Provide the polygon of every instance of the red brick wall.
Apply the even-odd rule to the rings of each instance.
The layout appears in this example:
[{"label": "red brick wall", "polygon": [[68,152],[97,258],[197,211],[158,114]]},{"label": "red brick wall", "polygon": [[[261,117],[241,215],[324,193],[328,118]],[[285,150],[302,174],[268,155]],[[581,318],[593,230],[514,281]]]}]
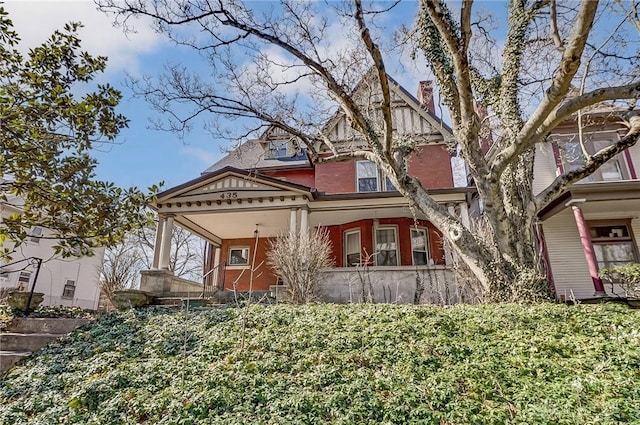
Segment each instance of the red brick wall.
[{"label": "red brick wall", "polygon": [[[409,158],[409,172],[420,180],[426,189],[453,188],[453,177],[450,160],[450,156],[445,145],[426,145],[418,147],[416,153]],[[320,191],[328,194],[357,192],[356,183],[356,161],[317,164],[315,168],[315,186]]]},{"label": "red brick wall", "polygon": [[356,178],[355,161],[350,161],[346,162],[322,163],[315,166],[315,186],[320,191],[328,194],[341,193],[352,193],[356,192],[355,182]]},{"label": "red brick wall", "polygon": [[[235,286],[235,289],[242,291],[248,291],[250,288],[250,267],[254,259],[252,258],[256,255],[255,264],[257,266],[264,261],[264,262],[254,273],[253,290],[268,290],[270,286],[277,284],[277,277],[267,263],[267,254],[270,238],[258,238],[257,256],[254,250],[255,240],[252,238],[245,238],[241,239],[231,239],[223,240],[221,248],[220,259],[221,262],[226,261],[227,265],[225,271],[224,286],[226,290],[234,290],[234,281],[238,280]],[[249,247],[249,267],[243,269],[238,266],[228,266],[229,247]]]},{"label": "red brick wall", "polygon": [[[374,251],[374,247],[373,220],[367,219],[352,222],[340,225],[328,226],[327,228],[332,245],[335,267],[344,267],[343,235],[345,231],[360,229],[362,255],[371,255]],[[400,264],[404,266],[410,266],[413,262],[411,248],[411,236],[410,231],[415,225],[413,218],[393,218],[389,219],[379,219],[379,226],[390,225],[397,226],[400,256]],[[430,253],[430,258],[437,264],[444,265],[444,251],[442,247],[441,237],[439,233],[430,222],[423,220],[418,220],[418,226],[428,229]],[[372,258],[371,265],[375,260]]]},{"label": "red brick wall", "polygon": [[450,160],[450,156],[445,145],[425,145],[419,147],[415,153],[410,157],[408,162],[410,174],[418,178],[426,189],[447,188],[453,188],[453,177]]},{"label": "red brick wall", "polygon": [[310,187],[315,187],[315,174],[313,169],[296,169],[294,170],[263,171],[262,170],[262,174],[275,178],[281,179],[284,178],[289,182],[295,183],[303,185]]}]

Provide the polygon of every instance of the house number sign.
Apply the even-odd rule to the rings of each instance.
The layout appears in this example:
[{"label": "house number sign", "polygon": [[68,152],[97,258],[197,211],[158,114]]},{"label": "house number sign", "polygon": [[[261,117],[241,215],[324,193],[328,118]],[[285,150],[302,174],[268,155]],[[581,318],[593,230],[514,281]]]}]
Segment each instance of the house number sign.
[{"label": "house number sign", "polygon": [[238,197],[238,193],[236,192],[224,192],[219,195],[220,199],[234,199]]}]

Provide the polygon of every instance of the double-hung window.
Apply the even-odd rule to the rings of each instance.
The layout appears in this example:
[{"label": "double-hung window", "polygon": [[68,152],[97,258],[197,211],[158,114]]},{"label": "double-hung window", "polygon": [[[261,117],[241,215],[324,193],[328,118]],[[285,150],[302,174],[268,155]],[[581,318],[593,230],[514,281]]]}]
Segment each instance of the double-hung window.
[{"label": "double-hung window", "polygon": [[73,299],[75,295],[76,284],[75,280],[67,279],[64,286],[62,296],[62,298],[71,299]]},{"label": "double-hung window", "polygon": [[597,259],[599,268],[604,268],[617,265],[624,265],[629,263],[638,262],[638,255],[631,231],[629,221],[624,220],[622,221],[600,222],[590,222],[588,223],[594,251]]},{"label": "double-hung window", "polygon": [[[623,169],[621,162],[624,159],[620,156],[616,156],[611,159],[601,166],[597,172],[601,177],[602,181],[607,181],[624,180]],[[608,146],[614,143],[614,140],[594,140],[593,143],[594,154],[595,153]]]},{"label": "double-hung window", "polygon": [[376,192],[379,190],[378,181],[378,171],[377,167],[373,162],[367,161],[357,161],[357,176],[358,192]]},{"label": "double-hung window", "polygon": [[[584,165],[588,156],[595,154],[604,148],[614,144],[618,139],[617,133],[607,132],[606,133],[588,134],[584,135],[582,144],[577,135],[571,135],[556,137],[561,157],[565,172],[575,170]],[[596,181],[610,181],[623,180],[628,178],[624,157],[623,155],[619,154],[608,161],[591,175],[586,177],[579,182],[584,183]]]},{"label": "double-hung window", "polygon": [[398,254],[397,233],[395,227],[380,227],[375,230],[376,244],[376,265],[381,266],[394,266],[398,265]]},{"label": "double-hung window", "polygon": [[249,264],[249,247],[231,247],[229,250],[229,265],[233,266],[236,265],[241,265],[245,266]]},{"label": "double-hung window", "polygon": [[344,241],[345,263],[345,267],[351,267],[355,266],[360,265],[361,261],[361,247],[360,230],[352,230],[344,233]]},{"label": "double-hung window", "polygon": [[27,271],[21,271],[19,274],[17,282],[17,289],[21,291],[27,290],[29,286],[31,276],[31,272]]},{"label": "double-hung window", "polygon": [[368,161],[357,161],[356,165],[357,181],[357,191],[360,192],[394,191],[396,189],[391,182],[378,168],[375,163]]},{"label": "double-hung window", "polygon": [[412,249],[413,265],[425,265],[429,264],[428,245],[428,236],[426,229],[416,228],[411,230],[411,241]]},{"label": "double-hung window", "polygon": [[34,226],[31,230],[29,241],[36,243],[39,243],[41,238],[43,234],[43,228],[38,226]]}]

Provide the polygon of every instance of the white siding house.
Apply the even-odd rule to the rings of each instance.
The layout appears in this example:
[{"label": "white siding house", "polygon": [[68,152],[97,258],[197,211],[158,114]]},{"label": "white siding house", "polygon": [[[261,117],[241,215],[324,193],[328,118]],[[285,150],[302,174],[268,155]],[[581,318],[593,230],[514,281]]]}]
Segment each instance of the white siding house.
[{"label": "white siding house", "polygon": [[[45,238],[51,234],[48,230],[40,227],[34,227],[30,233],[35,236],[30,238],[11,254],[12,260],[8,263],[0,264],[0,288],[9,289],[30,290],[36,276],[36,261],[27,261],[31,258],[39,258],[43,260],[35,285],[35,292],[44,292],[44,300],[42,305],[57,306],[75,306],[87,309],[97,309],[100,292],[98,286],[98,266],[102,263],[104,255],[104,248],[95,249],[93,257],[78,257],[64,258],[56,257],[54,249],[55,240]],[[0,204],[0,219],[7,214],[17,212],[15,208],[5,204]]]}]

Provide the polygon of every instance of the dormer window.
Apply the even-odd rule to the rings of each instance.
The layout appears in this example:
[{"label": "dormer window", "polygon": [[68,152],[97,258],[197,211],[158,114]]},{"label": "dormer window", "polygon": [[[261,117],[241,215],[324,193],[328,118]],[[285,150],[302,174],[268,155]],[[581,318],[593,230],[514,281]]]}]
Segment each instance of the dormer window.
[{"label": "dormer window", "polygon": [[287,157],[288,145],[287,141],[270,141],[268,146],[269,152],[269,158],[282,158]]}]

